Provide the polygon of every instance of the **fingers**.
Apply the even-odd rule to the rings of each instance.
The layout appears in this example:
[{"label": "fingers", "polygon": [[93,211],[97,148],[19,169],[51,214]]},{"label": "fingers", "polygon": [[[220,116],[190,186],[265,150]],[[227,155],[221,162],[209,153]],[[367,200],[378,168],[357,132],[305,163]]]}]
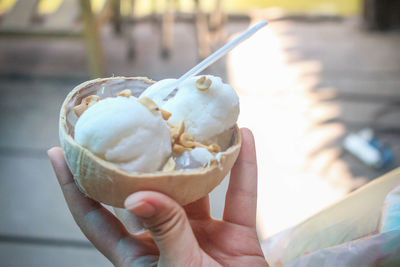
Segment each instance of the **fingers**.
[{"label": "fingers", "polygon": [[226,197],[224,213],[223,219],[226,221],[251,227],[255,227],[256,223],[257,193],[257,167],[254,137],[249,129],[243,128],[245,129],[241,129],[242,140],[242,144],[239,156],[234,166],[231,171],[231,175]]},{"label": "fingers", "polygon": [[99,203],[86,197],[81,193],[76,185],[65,161],[61,148],[55,147],[47,152],[59,182],[66,201],[71,212],[76,222],[88,239],[95,245],[97,249],[107,257],[110,261],[115,262],[118,242],[127,234],[121,223],[107,210]]},{"label": "fingers", "polygon": [[186,213],[188,218],[191,219],[197,220],[198,219],[206,219],[210,218],[210,206],[209,197],[208,195],[196,201],[186,205],[183,207]]},{"label": "fingers", "polygon": [[125,204],[126,209],[132,212],[141,219],[145,227],[149,230],[155,241],[160,251],[160,262],[168,263],[172,266],[187,266],[188,261],[200,256],[200,250],[183,208],[172,199],[160,193],[147,191],[141,191],[133,194],[126,199]]}]

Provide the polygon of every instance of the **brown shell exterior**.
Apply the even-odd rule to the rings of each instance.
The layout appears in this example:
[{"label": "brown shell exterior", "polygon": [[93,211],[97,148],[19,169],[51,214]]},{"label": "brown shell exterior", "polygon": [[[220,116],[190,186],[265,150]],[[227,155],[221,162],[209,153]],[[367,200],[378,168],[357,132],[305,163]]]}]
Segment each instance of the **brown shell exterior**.
[{"label": "brown shell exterior", "polygon": [[68,165],[78,185],[84,193],[94,200],[116,207],[122,208],[125,199],[131,194],[138,191],[148,190],[161,192],[169,196],[182,205],[190,203],[206,195],[218,185],[229,172],[237,158],[240,150],[241,140],[239,129],[235,126],[234,140],[231,141],[233,145],[223,152],[220,160],[220,164],[214,163],[207,167],[188,170],[177,170],[169,172],[162,172],[146,173],[134,172],[128,173],[112,163],[106,161],[92,153],[88,150],[76,143],[72,136],[68,132],[68,125],[66,117],[68,106],[75,94],[80,93],[93,83],[101,83],[113,79],[140,80],[150,84],[155,82],[145,78],[140,77],[134,78],[117,77],[92,80],[81,84],[74,88],[67,96],[62,106],[60,114],[59,129],[60,141]]}]

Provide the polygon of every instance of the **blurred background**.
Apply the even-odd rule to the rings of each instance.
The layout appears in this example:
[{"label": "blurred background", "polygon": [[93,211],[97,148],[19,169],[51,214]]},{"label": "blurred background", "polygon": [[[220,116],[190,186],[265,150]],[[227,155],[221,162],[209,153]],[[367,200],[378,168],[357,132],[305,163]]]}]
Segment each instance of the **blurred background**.
[{"label": "blurred background", "polygon": [[[235,88],[241,99],[240,126],[252,129],[256,139],[259,173],[258,230],[261,240],[298,223],[359,187],[400,165],[400,1],[388,0],[254,0],[248,1],[192,0],[0,0],[0,211],[0,266],[112,266],[89,242],[75,224],[67,208],[46,155],[46,149],[58,144],[58,113],[63,99],[73,87],[88,79],[110,76],[147,76],[155,80],[178,77],[227,41],[261,19],[268,19],[270,24],[202,73],[220,76]],[[221,218],[228,178],[211,193],[213,217]]]}]

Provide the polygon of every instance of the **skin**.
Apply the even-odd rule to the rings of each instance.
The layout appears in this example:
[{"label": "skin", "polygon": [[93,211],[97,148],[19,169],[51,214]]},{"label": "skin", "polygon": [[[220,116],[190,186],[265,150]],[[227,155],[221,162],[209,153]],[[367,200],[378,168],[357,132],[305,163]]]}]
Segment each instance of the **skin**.
[{"label": "skin", "polygon": [[242,138],[243,142],[239,156],[231,172],[231,176],[226,198],[223,220],[215,220],[211,218],[209,200],[208,196],[183,207],[167,196],[157,192],[145,191],[134,193],[125,200],[125,207],[141,219],[148,231],[138,235],[133,235],[128,232],[117,218],[99,203],[86,197],[79,191],[67,166],[61,148],[56,147],[49,150],[48,154],[69,208],[76,222],[86,236],[100,252],[106,256],[115,266],[233,266],[268,266],[260,246],[256,231],[257,179],[257,169],[254,139],[250,129],[241,129]]}]

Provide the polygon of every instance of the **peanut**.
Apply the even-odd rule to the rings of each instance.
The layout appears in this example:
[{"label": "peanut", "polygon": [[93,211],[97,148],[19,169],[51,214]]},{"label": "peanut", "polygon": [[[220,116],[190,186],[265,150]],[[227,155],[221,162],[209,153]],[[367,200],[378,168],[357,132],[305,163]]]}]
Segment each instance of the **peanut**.
[{"label": "peanut", "polygon": [[101,97],[100,97],[96,95],[91,95],[82,99],[81,103],[73,108],[74,111],[77,116],[79,117],[91,106],[101,100]]},{"label": "peanut", "polygon": [[180,144],[186,148],[194,148],[196,146],[196,142],[194,140],[193,136],[188,133],[184,133],[179,136],[179,144]]},{"label": "peanut", "polygon": [[160,108],[160,111],[163,119],[167,121],[171,116],[172,114],[169,112]]},{"label": "peanut", "polygon": [[138,99],[138,102],[144,106],[149,110],[152,112],[157,111],[159,111],[159,107],[157,105],[154,101],[147,97],[143,97]]},{"label": "peanut", "polygon": [[173,158],[174,157],[170,157],[163,167],[162,170],[162,171],[169,172],[167,171],[172,171],[176,169],[176,164]]},{"label": "peanut", "polygon": [[212,82],[211,80],[206,78],[206,76],[203,76],[197,80],[196,83],[196,88],[201,91],[205,91],[205,90],[209,89],[209,86],[210,88]]},{"label": "peanut", "polygon": [[121,96],[129,98],[131,95],[131,91],[128,89],[126,89],[122,91],[117,94],[117,96]]},{"label": "peanut", "polygon": [[190,148],[187,148],[179,144],[174,144],[172,148],[173,153],[177,155],[180,155],[187,150],[190,150]]}]

